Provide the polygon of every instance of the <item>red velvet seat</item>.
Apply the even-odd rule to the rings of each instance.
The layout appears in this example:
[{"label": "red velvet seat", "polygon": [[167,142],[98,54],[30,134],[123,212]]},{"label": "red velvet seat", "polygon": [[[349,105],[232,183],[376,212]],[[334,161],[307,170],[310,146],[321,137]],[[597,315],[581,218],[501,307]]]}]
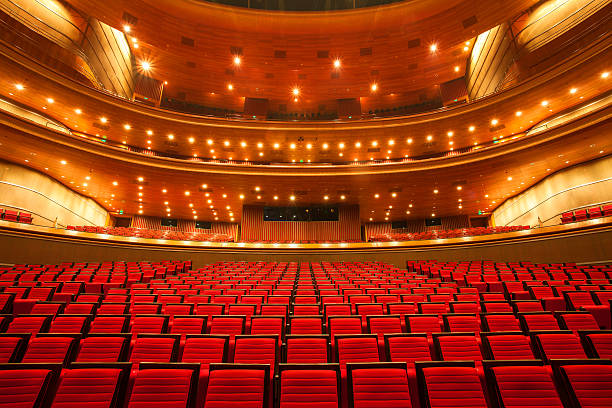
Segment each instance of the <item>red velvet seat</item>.
[{"label": "red velvet seat", "polygon": [[289,335],[286,339],[286,347],[284,355],[284,362],[291,364],[314,364],[329,363],[329,337],[321,335]]},{"label": "red velvet seat", "polygon": [[187,408],[193,405],[196,398],[197,370],[194,366],[183,365],[183,363],[177,363],[174,365],[142,365],[137,373],[129,399],[128,408]]},{"label": "red velvet seat", "polygon": [[211,364],[210,371],[208,389],[206,396],[204,408],[261,408],[267,406],[267,387],[269,375],[269,366],[243,365],[229,365]]},{"label": "red velvet seat", "polygon": [[468,363],[460,362],[455,363],[437,362],[429,362],[425,363],[417,363],[417,373],[422,378],[422,382],[425,386],[426,395],[423,395],[423,400],[428,401],[430,408],[453,407],[486,408],[488,407],[479,377],[475,368]]},{"label": "red velvet seat", "polygon": [[408,377],[405,363],[367,363],[365,364],[353,363],[347,365],[347,372],[349,391],[350,406],[357,408],[411,408],[412,406],[408,382]]},{"label": "red velvet seat", "polygon": [[57,375],[57,371],[43,367],[36,367],[26,364],[22,364],[16,367],[10,367],[0,366],[0,407],[5,408],[42,408],[45,396]]},{"label": "red velvet seat", "polygon": [[499,334],[495,333],[491,333],[483,336],[482,341],[483,345],[487,351],[488,357],[497,360],[530,360],[535,358],[529,341],[529,337],[524,335],[521,333],[510,333],[500,332]]},{"label": "red velvet seat", "polygon": [[524,362],[516,362],[515,365],[498,365],[485,363],[486,370],[491,373],[490,379],[492,383],[491,387],[495,392],[495,396],[500,405],[506,408],[522,408],[527,406],[531,407],[564,408],[554,383],[548,370],[535,360],[533,364],[528,365]]},{"label": "red velvet seat", "polygon": [[612,365],[586,361],[582,362],[576,360],[575,364],[566,364],[562,363],[557,369],[564,380],[565,389],[569,392],[570,398],[573,406],[585,408],[606,407],[610,407],[612,399]]},{"label": "red velvet seat", "polygon": [[306,407],[329,408],[339,408],[340,400],[339,386],[340,378],[338,365],[332,364],[306,366],[298,365],[281,364],[279,368],[279,384],[278,388],[279,392],[279,408],[301,408]]},{"label": "red velvet seat", "polygon": [[92,335],[81,340],[78,354],[75,360],[77,362],[110,362],[125,361],[130,338],[130,335],[122,336],[100,336]]}]

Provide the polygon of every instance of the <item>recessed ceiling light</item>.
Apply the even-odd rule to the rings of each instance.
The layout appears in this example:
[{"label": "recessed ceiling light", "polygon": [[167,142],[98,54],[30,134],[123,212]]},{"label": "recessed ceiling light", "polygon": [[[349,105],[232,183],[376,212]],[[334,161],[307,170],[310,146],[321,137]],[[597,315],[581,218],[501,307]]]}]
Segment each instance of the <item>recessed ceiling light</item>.
[{"label": "recessed ceiling light", "polygon": [[24,90],[25,88],[23,84],[19,83],[17,83],[16,85],[15,83],[15,88],[20,91]]},{"label": "recessed ceiling light", "polygon": [[125,130],[129,130],[131,129],[131,125],[127,124],[124,124],[124,128]]},{"label": "recessed ceiling light", "polygon": [[230,142],[226,140],[225,142],[224,140],[224,146],[226,146],[226,147],[230,146]]},{"label": "recessed ceiling light", "polygon": [[569,92],[571,93],[569,94],[575,94],[577,92],[577,88],[571,88]]},{"label": "recessed ceiling light", "polygon": [[82,110],[78,108],[76,110],[75,108],[75,113],[80,115],[82,112]]},{"label": "recessed ceiling light", "polygon": [[54,103],[54,99],[52,98],[47,98],[47,102],[51,104]]},{"label": "recessed ceiling light", "polygon": [[145,179],[141,176],[142,177],[138,177],[137,179],[139,182],[143,182],[144,180]]},{"label": "recessed ceiling light", "polygon": [[236,65],[240,65],[241,63],[241,57],[237,55],[238,56],[234,56],[233,61],[234,64]]},{"label": "recessed ceiling light", "polygon": [[433,190],[434,194],[438,194],[439,190],[437,189],[435,189]]},{"label": "recessed ceiling light", "polygon": [[339,148],[340,149],[344,149],[345,147],[345,143],[341,142],[341,144],[340,142],[338,146]]},{"label": "recessed ceiling light", "polygon": [[323,149],[328,149],[329,145],[326,143],[325,142],[322,146]]},{"label": "recessed ceiling light", "polygon": [[371,91],[373,92],[377,91],[378,87],[379,86],[375,83],[371,84]]},{"label": "recessed ceiling light", "polygon": [[274,143],[273,147],[275,148],[273,149],[279,149],[280,145],[279,143]]},{"label": "recessed ceiling light", "polygon": [[360,142],[356,142],[355,145],[356,148],[360,148],[361,147],[361,143]]},{"label": "recessed ceiling light", "polygon": [[173,140],[174,139],[174,135],[172,134],[168,134],[168,136],[167,136],[169,140]]},{"label": "recessed ceiling light", "polygon": [[407,141],[408,144],[412,144],[413,140],[412,138],[408,138]]},{"label": "recessed ceiling light", "polygon": [[308,143],[306,146],[306,148],[310,150],[312,148],[312,144]]},{"label": "recessed ceiling light", "polygon": [[455,72],[459,72],[460,68],[459,66],[455,66],[454,69]]},{"label": "recessed ceiling light", "polygon": [[296,147],[295,143],[291,143],[290,146],[291,149],[295,149]]},{"label": "recessed ceiling light", "polygon": [[295,87],[292,90],[292,94],[295,96],[297,96],[301,93],[300,92],[299,88]]},{"label": "recessed ceiling light", "polygon": [[514,114],[518,117],[522,116],[522,111],[518,111]]},{"label": "recessed ceiling light", "polygon": [[330,197],[326,195],[322,198],[324,198],[324,200],[328,200],[329,198]]},{"label": "recessed ceiling light", "polygon": [[459,185],[455,188],[459,191],[462,190],[462,186]]},{"label": "recessed ceiling light", "polygon": [[229,91],[233,90],[233,86],[231,83],[227,85],[228,90],[231,90]]},{"label": "recessed ceiling light", "polygon": [[334,68],[339,68],[341,65],[341,61],[339,59],[335,59],[333,63]]},{"label": "recessed ceiling light", "polygon": [[432,135],[428,135],[426,139],[428,141],[432,141],[433,137]]},{"label": "recessed ceiling light", "polygon": [[141,61],[140,64],[141,69],[146,72],[147,70],[148,72],[151,68],[151,63],[147,61]]},{"label": "recessed ceiling light", "polygon": [[498,119],[492,119],[491,121],[491,125],[494,126],[495,126],[499,123]]},{"label": "recessed ceiling light", "polygon": [[437,50],[437,44],[435,43],[431,44],[430,44],[429,48],[430,52],[436,52]]},{"label": "recessed ceiling light", "polygon": [[59,162],[63,165],[66,165],[67,163],[67,161],[66,160],[62,160]]},{"label": "recessed ceiling light", "polygon": [[507,179],[507,181],[512,181],[513,178],[510,176],[508,176]]},{"label": "recessed ceiling light", "polygon": [[129,33],[131,31],[131,27],[130,26],[126,24],[126,25],[123,26],[123,28],[124,32]]},{"label": "recessed ceiling light", "polygon": [[468,130],[471,132],[475,131],[475,125],[474,127],[473,125],[469,127]]},{"label": "recessed ceiling light", "polygon": [[395,198],[396,196],[397,198],[397,194],[398,193],[394,192],[390,195]]},{"label": "recessed ceiling light", "polygon": [[609,77],[609,72],[604,72],[601,74],[601,78],[605,79]]},{"label": "recessed ceiling light", "polygon": [[541,102],[541,105],[544,106],[548,106],[549,102],[546,100],[545,100]]},{"label": "recessed ceiling light", "polygon": [[375,198],[379,198],[379,194],[378,193],[374,195]]}]

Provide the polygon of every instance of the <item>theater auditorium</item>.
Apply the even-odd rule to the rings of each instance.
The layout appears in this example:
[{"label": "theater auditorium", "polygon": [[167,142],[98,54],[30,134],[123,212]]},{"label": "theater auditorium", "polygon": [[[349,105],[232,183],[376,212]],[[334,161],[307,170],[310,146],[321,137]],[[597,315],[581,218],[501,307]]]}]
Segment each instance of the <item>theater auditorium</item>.
[{"label": "theater auditorium", "polygon": [[612,1],[601,0],[0,0],[0,408],[612,408]]}]

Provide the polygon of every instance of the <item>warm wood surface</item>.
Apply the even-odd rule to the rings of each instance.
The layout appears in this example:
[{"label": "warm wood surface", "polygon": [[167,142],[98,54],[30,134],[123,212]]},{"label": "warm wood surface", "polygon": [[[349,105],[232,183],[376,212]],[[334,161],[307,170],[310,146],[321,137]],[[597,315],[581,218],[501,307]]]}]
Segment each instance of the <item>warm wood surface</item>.
[{"label": "warm wood surface", "polygon": [[[612,143],[610,123],[612,106],[591,115],[532,137],[507,142],[493,148],[453,157],[384,166],[330,166],[322,168],[306,168],[226,166],[205,165],[170,159],[149,157],[104,146],[47,130],[0,113],[0,158],[30,166],[95,199],[108,209],[133,214],[138,212],[141,197],[144,215],[162,216],[166,214],[166,200],[174,218],[189,218],[196,211],[199,220],[239,221],[242,204],[272,205],[343,204],[359,204],[362,221],[383,221],[390,204],[388,219],[425,218],[434,213],[439,216],[462,214],[474,215],[479,211],[490,211],[506,199],[522,191],[548,175],[573,164],[610,154]],[[296,201],[289,200],[294,194]]]},{"label": "warm wood surface", "polygon": [[[319,104],[329,104],[337,98],[369,97],[371,82],[379,84],[378,95],[396,94],[402,106],[401,93],[421,89],[462,76],[468,52],[463,51],[466,40],[472,43],[475,36],[515,16],[536,4],[536,0],[490,1],[484,3],[471,0],[416,0],[357,10],[303,13],[250,10],[190,0],[112,0],[106,1],[68,0],[75,9],[122,30],[124,11],[139,19],[131,28],[130,35],[138,39],[140,46],[135,52],[137,57],[152,61],[154,68],[151,75],[160,80],[167,80],[166,95],[174,97],[185,91],[187,100],[200,102],[208,106],[219,106],[241,110],[242,97],[270,98],[275,109],[280,103],[288,105],[288,111],[300,110],[307,106],[307,111],[318,111]],[[233,68],[231,47],[242,48],[242,62],[238,70]],[[342,62],[339,79],[331,79],[334,58],[340,58]],[[292,108],[293,100],[291,90],[295,85],[301,88],[298,109]],[[193,39],[194,46],[186,46],[181,42],[182,37]],[[438,51],[434,55],[428,50],[431,43],[438,44]],[[329,57],[318,58],[318,51],[328,51]],[[362,48],[371,48],[371,55],[361,55]],[[277,51],[285,52],[285,58],[274,57]],[[229,93],[226,85],[231,82],[235,88]],[[410,47],[408,43],[418,39],[418,45]],[[474,24],[462,24],[471,19]]]}]

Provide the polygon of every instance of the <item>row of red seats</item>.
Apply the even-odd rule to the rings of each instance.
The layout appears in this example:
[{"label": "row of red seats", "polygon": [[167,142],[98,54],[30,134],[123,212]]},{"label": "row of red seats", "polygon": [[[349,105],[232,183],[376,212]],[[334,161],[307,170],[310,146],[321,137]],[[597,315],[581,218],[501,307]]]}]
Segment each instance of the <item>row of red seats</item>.
[{"label": "row of red seats", "polygon": [[224,242],[233,242],[234,238],[226,234],[195,232],[188,232],[169,230],[159,230],[140,228],[113,227],[93,226],[69,226],[65,229],[83,232],[95,233],[113,235],[117,236],[132,237],[155,239],[178,240],[197,241]]},{"label": "row of red seats", "polygon": [[0,209],[0,218],[4,220],[23,223],[27,223],[32,224],[33,220],[31,213],[21,211],[17,211],[8,209]]},{"label": "row of red seats", "polygon": [[358,240],[241,240],[241,242],[254,243],[261,243],[272,244],[276,243],[281,244],[319,244],[324,243],[322,244],[341,243],[359,243],[364,241]]},{"label": "row of red seats", "polygon": [[[0,403],[7,402],[6,406],[17,406],[10,402],[18,399],[22,407],[38,407],[44,404],[52,407],[101,406],[114,408],[123,406],[124,400],[129,408],[146,408],[150,407],[181,408],[200,406],[207,408],[225,408],[230,407],[257,408],[270,406],[270,398],[273,394],[280,408],[320,407],[327,408],[345,406],[340,391],[340,371],[338,365],[281,365],[273,393],[268,384],[269,372],[267,366],[258,365],[210,364],[208,371],[208,392],[202,405],[196,405],[201,366],[183,363],[163,364],[143,363],[132,383],[128,381],[130,364],[74,363],[70,366],[17,364],[0,366]],[[355,363],[347,365],[348,406],[359,408],[371,407],[408,408],[416,406],[412,401],[416,394],[432,408],[445,407],[485,408],[491,406],[487,401],[494,401],[504,407],[609,407],[611,398],[612,366],[609,360],[593,362],[581,360],[563,361],[554,364],[554,378],[538,360],[532,362],[518,361],[509,363],[487,362],[484,367],[487,380],[484,388],[472,362],[419,362],[415,364],[419,389],[411,389],[409,369],[405,363]],[[124,394],[126,389],[130,389],[129,396]]]},{"label": "row of red seats", "polygon": [[449,230],[436,230],[414,233],[389,233],[370,236],[370,241],[375,242],[401,241],[424,240],[442,239],[492,234],[518,231],[531,229],[529,226],[502,226],[498,227],[478,227]]},{"label": "row of red seats", "polygon": [[[86,267],[89,283],[96,277],[101,267],[65,265],[61,267],[21,266],[0,272],[12,279],[2,286],[6,296],[20,295],[20,299],[12,299],[13,305],[26,306],[21,300],[35,300],[30,313],[47,310],[52,316],[27,315],[7,316],[7,330],[13,333],[23,330],[78,331],[86,339],[101,328],[110,338],[120,331],[131,331],[127,354],[131,360],[136,342],[144,346],[150,355],[170,356],[170,361],[182,361],[189,338],[215,339],[218,334],[228,335],[226,361],[236,363],[248,361],[264,365],[269,371],[262,374],[262,400],[256,399],[253,406],[275,403],[289,407],[295,406],[278,392],[283,383],[276,383],[277,393],[272,392],[272,374],[283,370],[278,361],[289,361],[287,355],[312,363],[311,357],[322,363],[338,362],[341,366],[324,365],[319,368],[337,370],[340,381],[324,383],[316,371],[304,392],[309,395],[292,402],[313,406],[320,402],[318,395],[307,390],[321,388],[336,390],[336,401],[327,406],[345,406],[352,398],[355,406],[420,406],[420,400],[435,403],[444,401],[420,390],[416,375],[422,360],[441,359],[430,363],[448,370],[458,364],[471,370],[461,372],[479,386],[469,398],[453,398],[456,406],[486,406],[493,401],[488,391],[481,386],[486,380],[483,357],[499,360],[503,354],[495,355],[493,350],[516,349],[524,357],[530,355],[544,375],[535,382],[528,379],[523,388],[534,389],[529,397],[538,400],[541,390],[535,386],[546,379],[557,397],[550,406],[570,406],[563,387],[551,375],[551,362],[559,355],[575,358],[594,357],[588,341],[599,346],[593,349],[602,353],[610,343],[610,333],[602,331],[591,313],[584,311],[567,312],[574,302],[569,293],[586,293],[595,301],[604,299],[609,279],[591,279],[587,274],[605,271],[605,266],[582,268],[571,265],[533,265],[533,271],[544,270],[548,278],[559,269],[566,275],[563,281],[536,281],[535,272],[512,271],[513,281],[487,280],[486,285],[471,285],[465,275],[507,277],[508,264],[468,263],[462,279],[443,278],[439,272],[450,266],[434,262],[409,264],[412,269],[422,268],[420,272],[410,272],[379,263],[324,263],[318,264],[225,262],[207,266],[194,271],[187,269],[148,277],[142,282],[128,280],[126,270],[119,267],[116,274],[124,280],[117,286],[99,286],[97,293],[83,293],[86,283],[60,280],[40,281],[41,277],[79,276]],[[371,393],[356,393],[351,363],[377,364],[377,369],[388,369],[386,360],[405,363],[406,382],[399,385],[394,377],[387,383],[389,371],[378,371],[371,375],[379,381],[370,388],[383,390],[373,400]],[[202,370],[202,359],[197,391],[190,390],[200,406],[252,406],[234,394],[219,396],[211,388],[216,368]],[[566,302],[554,315],[544,311],[545,302],[535,296],[542,287]],[[79,290],[61,303],[49,302],[48,283],[63,292],[63,285],[81,285]],[[523,287],[533,298],[523,301],[516,298],[517,289],[506,285],[516,283],[520,276]],[[145,362],[129,374],[132,385],[147,370]],[[569,272],[573,267],[585,272],[583,279],[573,279]],[[145,311],[168,312],[168,316],[144,316],[137,314]],[[394,360],[385,349],[404,351],[404,356]],[[93,316],[65,315],[74,311],[89,311]],[[543,324],[557,332],[537,333]],[[580,364],[606,365],[597,360],[591,359]],[[224,380],[242,378],[233,370]],[[396,390],[404,396],[399,401],[389,388]],[[533,370],[532,362],[517,366]],[[202,315],[180,315],[184,310]],[[186,406],[182,398],[177,404],[163,406]],[[299,332],[314,330],[315,334],[293,334]],[[457,359],[474,361],[470,363],[456,363]],[[454,270],[462,271],[465,264],[459,264]],[[123,398],[132,401],[129,390]],[[300,313],[320,313],[311,317]],[[159,352],[162,342],[166,351]],[[606,384],[605,375],[598,379]],[[168,352],[176,347],[179,353]]]},{"label": "row of red seats", "polygon": [[612,216],[612,204],[608,204],[608,205],[592,207],[587,209],[583,209],[572,211],[562,213],[561,221],[563,224],[578,221],[583,221],[589,219]]}]

